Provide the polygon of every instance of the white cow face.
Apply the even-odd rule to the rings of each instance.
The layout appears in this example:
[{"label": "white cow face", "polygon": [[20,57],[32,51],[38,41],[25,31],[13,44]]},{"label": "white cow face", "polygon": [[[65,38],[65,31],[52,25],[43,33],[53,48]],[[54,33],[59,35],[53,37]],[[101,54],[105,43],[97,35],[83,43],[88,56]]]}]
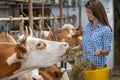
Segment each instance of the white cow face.
[{"label": "white cow face", "polygon": [[68,43],[64,42],[58,42],[45,40],[37,38],[29,37],[28,37],[26,41],[26,46],[28,46],[28,57],[26,63],[27,65],[30,64],[29,67],[30,65],[35,66],[46,67],[56,63],[63,60],[65,58],[64,56],[66,51],[69,46],[68,47]]},{"label": "white cow face", "polygon": [[[21,44],[24,44],[27,48],[27,53],[28,51],[27,56],[25,59],[24,63],[23,68],[25,67],[29,68],[27,67],[46,67],[51,66],[51,65],[63,60],[65,57],[65,53],[68,47],[69,47],[68,43],[64,42],[58,42],[45,40],[37,38],[32,37],[32,34],[29,35],[31,36],[28,36],[28,31],[26,28],[26,35],[22,36],[20,36],[19,40]],[[30,34],[31,32],[32,33],[31,29],[30,30]]]}]

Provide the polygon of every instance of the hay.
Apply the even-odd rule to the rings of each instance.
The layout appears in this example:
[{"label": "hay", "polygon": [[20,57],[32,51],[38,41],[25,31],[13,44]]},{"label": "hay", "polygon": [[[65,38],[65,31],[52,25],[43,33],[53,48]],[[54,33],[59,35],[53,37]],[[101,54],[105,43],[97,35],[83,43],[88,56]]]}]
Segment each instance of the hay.
[{"label": "hay", "polygon": [[93,63],[87,62],[89,61],[84,61],[81,59],[82,53],[83,52],[72,50],[74,49],[70,48],[67,50],[68,57],[68,61],[71,65],[72,63],[72,70],[68,72],[70,79],[71,80],[82,80],[83,78],[82,72],[86,70],[93,70],[97,69],[97,66]]},{"label": "hay", "polygon": [[68,62],[72,65],[81,60],[82,52],[80,51],[72,50],[74,49],[70,48],[66,51],[67,55],[68,58],[67,61]]},{"label": "hay", "polygon": [[87,62],[88,61],[81,61],[83,60],[76,62],[78,63],[73,64],[72,70],[69,72],[70,80],[82,80],[83,79],[83,75],[82,72],[88,70],[93,70],[97,69],[97,66],[95,64]]}]

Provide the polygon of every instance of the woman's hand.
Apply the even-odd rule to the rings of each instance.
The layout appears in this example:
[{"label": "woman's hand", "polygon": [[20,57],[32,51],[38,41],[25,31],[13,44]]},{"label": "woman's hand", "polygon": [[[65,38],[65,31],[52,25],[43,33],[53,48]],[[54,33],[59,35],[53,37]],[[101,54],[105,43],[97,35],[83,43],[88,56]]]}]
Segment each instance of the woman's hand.
[{"label": "woman's hand", "polygon": [[106,57],[109,53],[110,52],[106,49],[102,50],[96,50],[94,54],[94,56],[102,55],[106,55]]},{"label": "woman's hand", "polygon": [[101,50],[96,50],[94,54],[94,56],[97,56],[101,54]]}]

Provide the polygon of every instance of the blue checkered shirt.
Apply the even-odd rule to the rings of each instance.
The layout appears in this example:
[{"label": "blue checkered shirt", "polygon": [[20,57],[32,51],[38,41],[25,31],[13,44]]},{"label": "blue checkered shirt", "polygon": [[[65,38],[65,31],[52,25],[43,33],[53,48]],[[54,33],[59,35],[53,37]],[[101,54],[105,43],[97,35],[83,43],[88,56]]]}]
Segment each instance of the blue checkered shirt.
[{"label": "blue checkered shirt", "polygon": [[94,52],[97,50],[102,50],[107,49],[110,53],[111,49],[111,45],[113,36],[113,34],[110,29],[111,28],[107,27],[101,23],[97,24],[97,25],[95,29],[92,29],[92,23],[90,22],[83,28],[83,32],[82,47],[82,54],[83,52],[82,57],[82,59],[87,60],[87,61],[95,63],[98,67],[102,67],[106,65],[106,56],[102,55],[96,56],[94,56]]}]

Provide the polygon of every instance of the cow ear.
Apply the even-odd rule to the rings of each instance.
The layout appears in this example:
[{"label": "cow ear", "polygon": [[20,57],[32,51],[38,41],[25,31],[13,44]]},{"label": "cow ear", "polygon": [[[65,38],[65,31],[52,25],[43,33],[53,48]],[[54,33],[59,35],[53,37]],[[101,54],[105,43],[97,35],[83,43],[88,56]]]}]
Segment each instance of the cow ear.
[{"label": "cow ear", "polygon": [[40,68],[40,71],[46,71],[48,69],[46,68]]},{"label": "cow ear", "polygon": [[60,73],[56,71],[55,70],[54,74],[56,78],[59,78],[60,77]]},{"label": "cow ear", "polygon": [[17,53],[16,57],[19,59],[23,59],[27,57],[27,49],[25,45],[22,45],[18,44],[15,49],[16,53]]}]

